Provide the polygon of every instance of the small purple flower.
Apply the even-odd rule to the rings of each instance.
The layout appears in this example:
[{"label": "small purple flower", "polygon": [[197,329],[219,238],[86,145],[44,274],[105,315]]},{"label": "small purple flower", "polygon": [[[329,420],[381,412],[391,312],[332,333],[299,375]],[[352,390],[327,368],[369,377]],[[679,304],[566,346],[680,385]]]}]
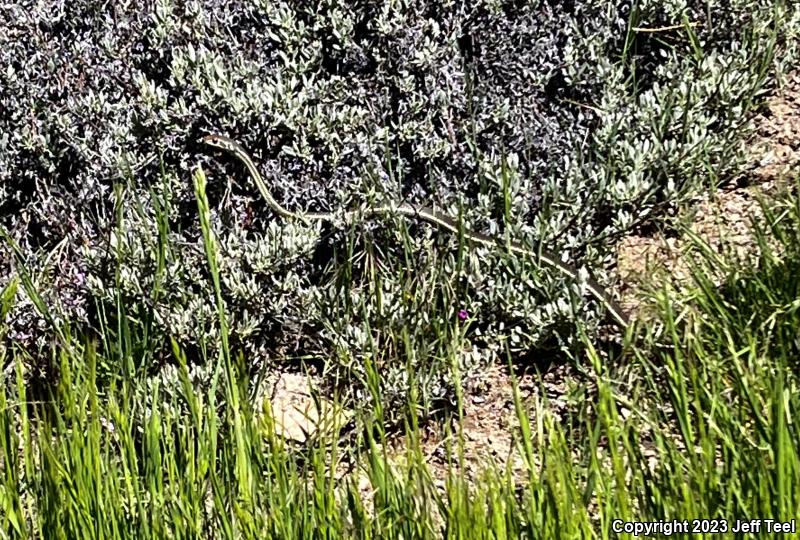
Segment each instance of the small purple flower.
[{"label": "small purple flower", "polygon": [[459,309],[458,315],[459,319],[463,321],[467,319],[469,315],[469,314],[465,309],[461,309],[460,311]]}]

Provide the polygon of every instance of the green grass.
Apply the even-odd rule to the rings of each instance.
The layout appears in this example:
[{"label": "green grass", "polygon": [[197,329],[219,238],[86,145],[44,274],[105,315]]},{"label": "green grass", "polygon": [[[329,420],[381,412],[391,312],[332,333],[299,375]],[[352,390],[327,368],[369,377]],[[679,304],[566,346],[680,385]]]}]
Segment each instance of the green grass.
[{"label": "green grass", "polygon": [[[593,399],[569,422],[560,422],[545,400],[524,401],[515,385],[519,451],[527,466],[527,477],[515,479],[510,470],[487,469],[477,482],[467,482],[461,443],[447,449],[452,461],[444,489],[436,489],[418,439],[420,387],[411,357],[427,353],[437,354],[457,383],[465,327],[445,320],[435,327],[435,346],[417,343],[420,335],[408,327],[384,338],[394,362],[409,366],[409,398],[398,416],[406,427],[407,455],[401,465],[386,454],[382,366],[367,357],[362,368],[372,406],[359,411],[359,445],[348,451],[322,438],[303,448],[292,448],[277,436],[269,408],[257,411],[248,398],[252,385],[242,359],[230,349],[217,267],[218,250],[210,224],[202,170],[195,173],[195,185],[203,239],[214,288],[220,332],[216,356],[204,359],[216,368],[210,386],[197,385],[190,376],[185,352],[173,341],[173,361],[178,367],[176,385],[145,385],[135,368],[98,378],[98,366],[138,366],[148,337],[125,321],[125,305],[119,304],[116,328],[108,328],[102,343],[75,335],[69,328],[53,326],[52,364],[58,368],[58,382],[47,399],[29,400],[24,380],[22,351],[9,350],[2,362],[16,367],[16,384],[0,389],[0,538],[613,538],[618,521],[725,520],[730,528],[737,519],[796,519],[800,506],[800,451],[798,372],[800,351],[800,199],[789,193],[765,206],[766,226],[756,231],[760,250],[757,266],[712,252],[697,239],[689,290],[657,294],[660,324],[674,348],[656,347],[646,330],[620,354],[597,350],[586,338],[574,359],[582,368]],[[356,475],[337,481],[336,463],[357,462],[370,488],[358,488]],[[18,282],[13,281],[0,293],[0,325],[14,299]],[[35,302],[42,302],[23,270],[20,283]],[[461,414],[463,397],[456,383],[457,414]]]}]

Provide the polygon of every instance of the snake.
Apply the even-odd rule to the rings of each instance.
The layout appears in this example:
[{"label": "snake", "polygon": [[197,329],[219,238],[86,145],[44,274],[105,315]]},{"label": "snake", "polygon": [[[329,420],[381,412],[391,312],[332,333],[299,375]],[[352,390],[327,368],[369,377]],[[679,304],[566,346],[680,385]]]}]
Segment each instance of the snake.
[{"label": "snake", "polygon": [[[240,161],[244,166],[262,197],[270,208],[280,217],[291,220],[299,220],[307,224],[315,220],[333,222],[342,217],[346,220],[356,217],[363,219],[381,215],[400,215],[409,218],[423,220],[451,233],[462,234],[464,238],[476,244],[494,248],[500,245],[501,240],[497,237],[491,236],[472,230],[460,228],[458,221],[431,207],[414,205],[406,202],[398,204],[386,204],[354,210],[346,210],[344,216],[331,212],[292,212],[281,205],[273,196],[250,155],[241,144],[230,138],[219,134],[211,134],[201,137],[200,142],[228,153]],[[520,256],[528,257],[572,280],[583,280],[587,291],[606,309],[617,325],[624,330],[630,326],[630,316],[601,284],[591,277],[582,276],[576,268],[562,261],[556,253],[545,249],[532,249],[517,241],[501,243],[511,252]]]}]

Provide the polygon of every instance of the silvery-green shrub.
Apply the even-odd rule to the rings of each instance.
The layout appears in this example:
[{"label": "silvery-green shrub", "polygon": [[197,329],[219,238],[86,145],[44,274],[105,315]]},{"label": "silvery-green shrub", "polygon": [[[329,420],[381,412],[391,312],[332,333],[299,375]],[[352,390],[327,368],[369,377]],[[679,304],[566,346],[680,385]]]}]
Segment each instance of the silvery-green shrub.
[{"label": "silvery-green shrub", "polygon": [[[213,131],[233,136],[251,150],[281,202],[291,209],[330,209],[402,198],[462,216],[468,226],[550,248],[610,284],[614,239],[658,216],[709,181],[729,179],[738,169],[751,105],[796,58],[800,11],[795,5],[764,0],[652,1],[362,1],[348,0],[119,3],[51,0],[18,2],[0,6],[0,223],[22,247],[45,298],[62,319],[96,325],[95,308],[122,298],[136,321],[152,313],[154,331],[187,344],[214,340],[217,327],[191,186],[191,169],[201,161],[209,175],[214,225],[222,247],[222,281],[235,344],[257,363],[269,357],[302,353],[332,358],[339,349],[358,359],[371,346],[363,323],[422,329],[464,307],[482,319],[481,336],[488,356],[503,336],[518,350],[544,342],[577,312],[570,284],[546,271],[500,257],[484,247],[468,252],[454,303],[427,311],[400,307],[404,283],[384,278],[382,298],[393,307],[381,311],[367,285],[354,286],[352,303],[343,303],[323,256],[331,246],[342,252],[346,234],[323,240],[325,230],[275,218],[236,162],[196,145],[198,136]],[[8,338],[31,347],[45,343],[43,322],[22,294]],[[412,245],[424,272],[432,250],[439,250],[441,268],[455,270],[454,240],[435,240],[432,228],[413,228]],[[402,243],[393,220],[384,220],[374,232],[397,265]],[[168,216],[170,246],[159,274],[157,206]],[[584,304],[577,313],[594,327],[603,315],[602,307]],[[3,247],[0,268],[4,280],[15,271],[10,252]],[[114,184],[124,183],[121,199],[114,195]],[[367,305],[366,313],[346,306]]]}]

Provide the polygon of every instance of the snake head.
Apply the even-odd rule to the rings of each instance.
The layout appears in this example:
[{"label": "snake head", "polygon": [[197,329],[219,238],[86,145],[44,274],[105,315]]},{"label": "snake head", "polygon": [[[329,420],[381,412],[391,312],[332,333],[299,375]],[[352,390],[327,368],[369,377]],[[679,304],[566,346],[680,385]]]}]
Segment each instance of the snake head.
[{"label": "snake head", "polygon": [[211,134],[203,136],[199,140],[200,143],[214,147],[239,155],[246,154],[243,148],[238,143],[226,136],[215,134]]},{"label": "snake head", "polygon": [[200,138],[199,141],[201,143],[213,146],[220,146],[221,140],[222,140],[221,136],[211,134],[205,135]]}]

